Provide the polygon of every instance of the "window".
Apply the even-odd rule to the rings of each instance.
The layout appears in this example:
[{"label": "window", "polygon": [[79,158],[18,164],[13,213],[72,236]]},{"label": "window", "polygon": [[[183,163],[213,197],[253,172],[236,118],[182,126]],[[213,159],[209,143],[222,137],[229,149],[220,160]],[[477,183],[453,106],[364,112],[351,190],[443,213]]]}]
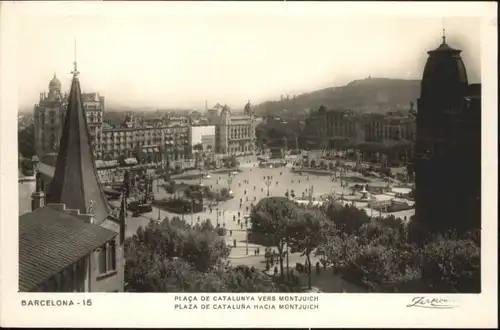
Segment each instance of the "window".
[{"label": "window", "polygon": [[106,273],[107,271],[106,262],[106,245],[105,245],[100,248],[99,247],[98,258],[99,273],[102,274]]},{"label": "window", "polygon": [[105,245],[99,248],[98,255],[98,259],[99,273],[104,274],[116,270],[116,245],[114,240],[109,242]]}]

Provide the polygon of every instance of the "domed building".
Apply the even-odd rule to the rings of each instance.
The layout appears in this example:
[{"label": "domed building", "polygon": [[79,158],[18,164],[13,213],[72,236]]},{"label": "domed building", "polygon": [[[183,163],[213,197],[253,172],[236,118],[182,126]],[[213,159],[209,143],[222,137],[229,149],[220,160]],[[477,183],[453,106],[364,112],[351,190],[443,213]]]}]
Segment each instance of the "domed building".
[{"label": "domed building", "polygon": [[414,160],[416,192],[416,214],[415,219],[421,233],[434,232],[443,232],[452,229],[460,233],[470,230],[480,229],[481,219],[480,203],[481,185],[481,117],[480,84],[469,85],[465,65],[460,55],[461,51],[453,48],[447,44],[445,35],[443,41],[437,48],[428,52],[429,56],[425,66],[421,83],[421,91],[416,118],[417,128]]},{"label": "domed building", "polygon": [[255,149],[255,129],[256,123],[253,111],[253,107],[249,102],[245,105],[243,113],[233,113],[231,109],[227,104],[222,106],[218,103],[211,109],[207,110],[207,117],[209,125],[215,125],[215,152],[220,153],[234,155],[244,155],[253,154]]},{"label": "domed building", "polygon": [[[34,106],[35,147],[36,153],[40,157],[48,153],[57,152],[62,134],[62,128],[66,111],[66,107],[68,100],[68,93],[63,94],[61,82],[54,73],[53,78],[49,81],[48,92],[44,92],[40,93],[39,103]],[[82,100],[90,133],[92,137],[92,144],[97,158],[101,157],[101,137],[102,117],[104,110],[104,98],[97,93],[82,93]]]}]

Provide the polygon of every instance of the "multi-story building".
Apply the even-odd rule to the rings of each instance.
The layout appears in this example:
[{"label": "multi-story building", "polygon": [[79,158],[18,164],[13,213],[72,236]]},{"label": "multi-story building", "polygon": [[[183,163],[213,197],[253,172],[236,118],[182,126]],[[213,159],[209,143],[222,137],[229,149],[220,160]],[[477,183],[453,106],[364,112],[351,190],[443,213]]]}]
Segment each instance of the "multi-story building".
[{"label": "multi-story building", "polygon": [[415,120],[412,115],[386,114],[388,115],[376,114],[367,114],[362,117],[362,122],[364,126],[364,140],[368,142],[399,141],[407,140],[408,141],[415,141],[416,133],[416,127]]},{"label": "multi-story building", "polygon": [[218,103],[213,109],[208,110],[207,118],[210,125],[215,125],[215,152],[225,154],[237,155],[252,154],[255,152],[255,130],[256,124],[254,106],[249,102],[244,106],[244,111],[242,115],[232,114],[231,109],[226,105],[221,107]]},{"label": "multi-story building", "polygon": [[[19,292],[124,292],[124,246],[126,215],[125,200],[122,201],[121,215],[114,215],[108,203],[96,173],[90,135],[86,126],[86,120],[76,63],[67,104],[67,115],[62,126],[62,142],[58,149],[57,163],[53,175],[45,176],[43,180],[50,181],[48,185],[43,184],[41,172],[37,172],[36,189],[32,196],[32,212],[19,216]],[[43,188],[48,186],[46,197]]]},{"label": "multi-story building", "polygon": [[[61,89],[61,83],[55,74],[53,78],[49,83],[49,92],[40,93],[39,103],[34,106],[34,140],[36,153],[40,157],[48,153],[57,151],[62,134],[62,127],[64,122],[68,99],[68,93],[62,94]],[[82,93],[82,98],[83,106],[92,140],[91,142],[94,149],[95,157],[101,158],[101,136],[102,120],[104,112],[104,97],[96,93]]]},{"label": "multi-story building", "polygon": [[470,230],[479,230],[481,226],[481,88],[479,84],[469,85],[465,66],[460,55],[461,51],[450,47],[443,35],[443,41],[437,49],[428,52],[429,56],[425,66],[421,83],[421,92],[417,106],[417,137],[415,145],[415,158],[416,210],[415,219],[419,229],[415,232],[443,232],[451,229],[461,233]]},{"label": "multi-story building", "polygon": [[102,136],[102,154],[104,160],[135,157],[143,158],[143,162],[147,163],[164,161],[168,159],[172,161],[181,160],[187,157],[189,153],[189,127],[185,122],[181,125],[179,120],[165,125],[160,125],[156,127],[147,127],[119,128],[103,129]]},{"label": "multi-story building", "polygon": [[337,138],[354,140],[360,142],[370,142],[399,141],[403,140],[414,141],[416,132],[415,120],[412,115],[367,113],[361,114],[348,110],[327,109],[322,105],[318,110],[310,114],[302,135],[308,138],[314,138],[326,141],[337,139]]}]

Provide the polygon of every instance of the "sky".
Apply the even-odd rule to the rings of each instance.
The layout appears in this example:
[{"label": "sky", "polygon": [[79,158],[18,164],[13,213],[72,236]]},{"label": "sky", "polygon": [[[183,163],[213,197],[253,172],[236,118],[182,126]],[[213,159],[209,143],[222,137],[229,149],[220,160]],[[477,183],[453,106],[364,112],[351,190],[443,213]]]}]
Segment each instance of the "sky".
[{"label": "sky", "polygon": [[449,46],[463,50],[462,55],[471,82],[480,82],[481,48],[480,19],[468,17],[445,17],[432,15],[377,16],[336,15],[333,6],[311,10],[301,15],[282,7],[262,12],[255,10],[246,11],[243,5],[231,11],[178,12],[161,3],[146,4],[137,12],[123,4],[116,4],[113,11],[102,9],[95,3],[87,3],[92,10],[61,11],[48,4],[37,8],[26,3],[18,6],[17,25],[17,45],[19,108],[30,107],[38,101],[40,92],[47,91],[49,82],[55,73],[62,83],[64,92],[69,89],[72,66],[75,57],[74,44],[76,39],[77,48],[76,55],[82,88],[86,92],[98,92],[106,97],[107,105],[162,108],[187,108],[204,109],[206,99],[210,107],[218,102],[242,109],[247,100],[257,103],[268,100],[278,100],[281,94],[298,94],[323,88],[342,85],[368,76],[393,78],[420,79],[428,51],[439,46],[444,26]]}]

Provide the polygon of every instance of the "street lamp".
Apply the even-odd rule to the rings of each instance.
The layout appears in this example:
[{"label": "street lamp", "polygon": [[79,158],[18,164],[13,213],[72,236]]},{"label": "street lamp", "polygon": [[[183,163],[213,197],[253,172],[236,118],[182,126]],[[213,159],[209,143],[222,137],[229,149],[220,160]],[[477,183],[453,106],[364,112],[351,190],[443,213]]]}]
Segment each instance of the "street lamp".
[{"label": "street lamp", "polygon": [[246,241],[245,239],[246,245],[246,255],[248,255],[248,220],[249,216],[247,215],[244,217],[245,221],[245,227]]},{"label": "street lamp", "polygon": [[217,227],[219,224],[219,210],[220,209],[216,208],[216,221]]},{"label": "street lamp", "polygon": [[267,187],[267,196],[271,195],[270,194],[270,190],[269,192],[270,187],[272,184],[273,177],[271,176],[267,176],[265,179],[265,184]]},{"label": "street lamp", "polygon": [[231,185],[233,178],[232,180],[232,176],[230,172],[228,175],[228,179],[227,180],[228,184],[229,194],[231,191]]}]

